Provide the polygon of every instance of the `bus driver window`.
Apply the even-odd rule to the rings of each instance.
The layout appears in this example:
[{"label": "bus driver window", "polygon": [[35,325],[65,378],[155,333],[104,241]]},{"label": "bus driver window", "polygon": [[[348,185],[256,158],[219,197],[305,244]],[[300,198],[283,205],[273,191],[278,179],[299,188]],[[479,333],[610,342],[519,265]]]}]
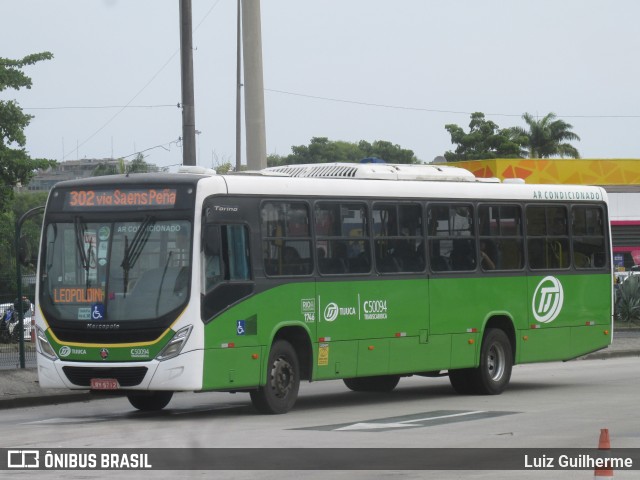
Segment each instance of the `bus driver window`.
[{"label": "bus driver window", "polygon": [[206,228],[203,240],[202,264],[203,268],[203,277],[202,282],[204,292],[207,292],[224,279],[224,270],[221,255],[220,228],[218,225],[210,225]]}]

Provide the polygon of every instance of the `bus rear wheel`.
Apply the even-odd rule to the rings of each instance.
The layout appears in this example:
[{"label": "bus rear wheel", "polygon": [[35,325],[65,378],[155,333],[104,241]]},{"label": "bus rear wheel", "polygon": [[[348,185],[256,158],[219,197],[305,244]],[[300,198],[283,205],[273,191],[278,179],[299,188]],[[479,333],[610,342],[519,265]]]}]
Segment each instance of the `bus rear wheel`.
[{"label": "bus rear wheel", "polygon": [[166,407],[172,398],[174,392],[168,391],[155,391],[153,392],[141,392],[128,394],[127,397],[131,405],[135,408],[142,411],[156,411],[161,410]]},{"label": "bus rear wheel", "polygon": [[488,329],[484,338],[481,349],[479,366],[475,368],[454,370],[449,371],[450,382],[457,393],[464,394],[497,395],[502,393],[509,383],[513,364],[513,357],[511,344],[505,332],[499,329]]},{"label": "bus rear wheel", "polygon": [[450,370],[448,373],[451,385],[458,394],[467,395],[475,393],[475,386],[472,377],[474,369],[458,369],[454,370]]},{"label": "bus rear wheel", "polygon": [[300,382],[300,370],[297,355],[290,343],[284,340],[277,340],[273,345],[269,355],[266,385],[250,392],[251,401],[258,412],[266,414],[282,414],[288,412],[294,405],[297,399]]},{"label": "bus rear wheel", "polygon": [[374,376],[370,377],[348,378],[342,380],[350,390],[357,392],[391,392],[397,385],[400,379],[400,377],[396,375],[387,375],[385,376]]},{"label": "bus rear wheel", "polygon": [[505,332],[499,329],[489,329],[484,337],[480,357],[480,364],[478,368],[473,371],[473,377],[476,393],[484,395],[494,395],[501,394],[507,386],[509,382],[512,370],[513,362],[513,357],[511,344]]}]

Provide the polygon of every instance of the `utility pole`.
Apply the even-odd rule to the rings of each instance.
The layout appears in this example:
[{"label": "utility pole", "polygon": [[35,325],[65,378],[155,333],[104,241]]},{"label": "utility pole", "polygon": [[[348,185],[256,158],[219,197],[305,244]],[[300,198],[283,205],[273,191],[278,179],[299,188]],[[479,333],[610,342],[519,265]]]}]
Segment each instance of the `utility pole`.
[{"label": "utility pole", "polygon": [[183,133],[182,137],[183,153],[183,165],[190,166],[196,166],[195,127],[194,88],[193,65],[192,30],[192,4],[191,0],[180,0],[179,4],[180,12],[180,33],[181,55],[181,75],[182,97],[182,119]]},{"label": "utility pole", "polygon": [[237,50],[236,73],[237,77],[236,94],[236,171],[240,171],[241,165],[241,142],[242,135],[241,122],[242,78],[242,68],[241,64],[242,58],[242,54],[241,50],[242,46],[242,32],[241,23],[242,19],[241,6],[241,0],[237,0]]},{"label": "utility pole", "polygon": [[244,64],[245,121],[246,127],[246,149],[247,165],[251,171],[266,168],[266,144],[265,121],[263,76],[260,9],[260,0],[242,0],[242,29]]}]

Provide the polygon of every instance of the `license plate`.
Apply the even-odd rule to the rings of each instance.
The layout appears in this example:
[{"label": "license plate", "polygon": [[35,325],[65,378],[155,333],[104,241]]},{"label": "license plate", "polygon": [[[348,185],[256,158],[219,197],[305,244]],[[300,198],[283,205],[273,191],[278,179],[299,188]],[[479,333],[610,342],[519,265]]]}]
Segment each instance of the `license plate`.
[{"label": "license plate", "polygon": [[91,390],[115,390],[119,389],[119,384],[117,379],[97,378],[91,378]]}]

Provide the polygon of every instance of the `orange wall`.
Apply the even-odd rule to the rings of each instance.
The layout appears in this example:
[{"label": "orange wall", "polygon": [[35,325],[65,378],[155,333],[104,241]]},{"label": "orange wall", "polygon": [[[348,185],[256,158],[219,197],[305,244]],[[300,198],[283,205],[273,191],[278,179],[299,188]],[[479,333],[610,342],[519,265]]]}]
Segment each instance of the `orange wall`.
[{"label": "orange wall", "polygon": [[467,169],[480,178],[499,177],[502,181],[506,178],[521,178],[530,184],[570,184],[593,185],[621,185],[640,184],[640,159],[518,159],[493,159],[489,160],[482,160],[462,161],[448,164]]}]

